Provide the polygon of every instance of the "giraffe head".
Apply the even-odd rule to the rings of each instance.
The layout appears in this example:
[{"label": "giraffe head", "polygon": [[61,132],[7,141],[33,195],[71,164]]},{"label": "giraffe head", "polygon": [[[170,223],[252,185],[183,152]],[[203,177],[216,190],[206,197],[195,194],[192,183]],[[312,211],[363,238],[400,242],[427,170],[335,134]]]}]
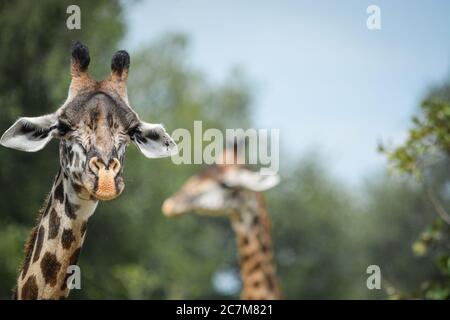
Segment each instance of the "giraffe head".
[{"label": "giraffe head", "polygon": [[[269,189],[275,186],[279,183],[279,177],[277,174],[265,175],[250,170],[241,165],[235,164],[238,162],[236,158],[236,149],[224,151],[222,163],[227,163],[234,162],[231,164],[217,164],[209,166],[201,172],[189,178],[177,193],[165,201],[162,210],[165,215],[170,217],[179,216],[185,213],[192,212],[209,215],[228,215],[237,214],[243,203],[247,197]],[[230,157],[234,161],[229,161]]]},{"label": "giraffe head", "polygon": [[90,59],[88,48],[77,41],[72,48],[71,82],[67,99],[63,105],[54,113],[38,117],[24,117],[17,120],[1,137],[0,142],[3,146],[29,152],[33,152],[43,149],[51,139],[56,138],[60,140],[60,165],[65,178],[69,180],[74,190],[79,196],[99,200],[110,200],[120,195],[124,188],[123,170],[125,150],[130,143],[134,143],[146,157],[152,158],[169,156],[176,153],[176,145],[160,124],[152,124],[141,121],[128,102],[126,82],[128,75],[130,59],[127,51],[118,51],[113,55],[111,63],[111,73],[104,81],[94,81],[87,72]]}]

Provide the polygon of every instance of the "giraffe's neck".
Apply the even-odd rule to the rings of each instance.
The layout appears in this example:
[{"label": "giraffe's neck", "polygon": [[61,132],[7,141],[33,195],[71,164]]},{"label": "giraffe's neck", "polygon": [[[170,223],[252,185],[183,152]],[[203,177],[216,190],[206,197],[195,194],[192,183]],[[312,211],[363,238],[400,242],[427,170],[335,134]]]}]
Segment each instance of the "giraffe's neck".
[{"label": "giraffe's neck", "polygon": [[47,200],[44,210],[39,219],[38,224],[32,231],[25,249],[25,260],[17,281],[16,298],[21,299],[57,299],[66,298],[70,291],[66,284],[67,277],[71,275],[66,272],[68,267],[77,263],[79,253],[84,240],[88,219],[94,212],[98,202],[88,198],[82,199],[75,193],[72,185],[60,169]]},{"label": "giraffe's neck", "polygon": [[240,258],[240,267],[243,286],[242,299],[281,299],[281,293],[276,275],[276,268],[274,263],[270,233],[269,218],[267,214],[263,198],[261,194],[256,194],[256,196],[251,196],[246,199],[240,210],[239,215],[232,219],[233,228],[235,232]]}]

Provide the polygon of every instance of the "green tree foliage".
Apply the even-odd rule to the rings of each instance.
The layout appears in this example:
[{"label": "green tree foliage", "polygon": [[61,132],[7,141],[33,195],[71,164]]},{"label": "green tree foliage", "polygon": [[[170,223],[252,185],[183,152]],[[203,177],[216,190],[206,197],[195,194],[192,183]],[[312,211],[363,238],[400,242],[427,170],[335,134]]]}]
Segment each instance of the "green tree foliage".
[{"label": "green tree foliage", "polygon": [[412,246],[413,252],[418,256],[424,256],[429,255],[435,257],[441,274],[439,279],[430,278],[423,282],[421,286],[409,293],[399,294],[398,297],[421,297],[429,299],[450,299],[450,216],[447,210],[450,204],[449,184],[450,178],[448,168],[450,163],[449,159],[450,153],[450,86],[445,86],[435,90],[421,104],[420,114],[412,119],[413,125],[404,144],[392,150],[387,150],[383,145],[379,149],[386,153],[394,169],[402,173],[413,175],[421,182],[423,194],[428,198],[428,202],[433,206],[435,218],[420,234]]},{"label": "green tree foliage", "polygon": [[[319,155],[313,154],[299,161],[297,165],[286,168],[282,184],[270,193],[268,201],[273,221],[273,231],[282,284],[283,289],[287,297],[299,297],[311,299],[330,298],[349,298],[352,293],[355,284],[365,284],[364,273],[360,279],[353,278],[358,272],[358,260],[363,257],[354,251],[357,244],[352,241],[352,235],[347,233],[353,229],[349,226],[354,224],[355,210],[352,199],[346,187],[331,177],[324,163],[319,163]],[[354,259],[349,260],[349,252],[354,252]]]},{"label": "green tree foliage", "polygon": [[[430,205],[416,185],[391,178],[374,177],[358,191],[351,189],[330,174],[332,163],[321,162],[324,157],[316,153],[301,159],[284,157],[282,152],[282,184],[267,193],[278,270],[286,298],[385,298],[383,291],[369,291],[366,287],[366,267],[371,264],[380,264],[384,276],[397,288],[409,290],[425,279],[436,279],[437,270],[428,256],[418,258],[411,255],[412,236],[432,220]],[[221,271],[231,271],[238,275],[238,263],[234,237],[228,219],[190,216],[172,220],[161,215],[161,206],[165,198],[175,192],[189,176],[201,169],[201,165],[175,165],[168,159],[146,159],[131,145],[128,150],[125,170],[126,188],[124,194],[114,201],[101,203],[89,223],[86,239],[79,262],[82,272],[82,290],[73,290],[71,298],[195,299],[239,298],[239,291],[228,295],[215,289],[210,280]],[[67,7],[72,1],[0,1],[0,129],[5,130],[18,116],[35,116],[54,111],[65,99],[69,83],[70,46],[75,39],[85,42],[91,50],[91,74],[100,79],[107,75],[111,55],[116,50],[125,30],[120,1],[76,1],[82,12],[82,29],[69,31],[65,25]],[[233,70],[221,83],[210,83],[207,73],[190,65],[188,37],[180,34],[170,34],[151,44],[131,52],[129,95],[131,104],[145,121],[163,123],[170,133],[177,127],[192,130],[193,120],[202,120],[204,128],[247,128],[253,125],[252,85],[240,70]],[[0,148],[0,273],[0,299],[9,298],[23,254],[22,248],[58,167],[57,143],[53,142],[45,150],[31,154]],[[437,222],[420,237],[429,249],[429,243],[444,241],[439,235],[443,226]],[[445,187],[446,175],[436,171],[432,179]],[[434,296],[443,296],[442,291],[433,291]],[[440,267],[449,263],[441,259]],[[415,250],[424,250],[416,243]]]},{"label": "green tree foliage", "polygon": [[[325,157],[314,153],[288,166],[283,167],[284,174],[281,185],[269,193],[268,201],[273,221],[273,228],[279,271],[283,288],[288,298],[351,299],[375,299],[386,298],[394,286],[403,291],[412,290],[427,279],[440,277],[431,257],[417,258],[411,251],[411,244],[422,228],[433,219],[432,209],[415,182],[387,176],[383,172],[372,175],[357,191],[348,187],[341,181],[332,177],[329,168],[331,164],[324,161]],[[368,290],[366,284],[367,276],[366,270],[369,265],[378,265],[382,273],[382,290]]]}]

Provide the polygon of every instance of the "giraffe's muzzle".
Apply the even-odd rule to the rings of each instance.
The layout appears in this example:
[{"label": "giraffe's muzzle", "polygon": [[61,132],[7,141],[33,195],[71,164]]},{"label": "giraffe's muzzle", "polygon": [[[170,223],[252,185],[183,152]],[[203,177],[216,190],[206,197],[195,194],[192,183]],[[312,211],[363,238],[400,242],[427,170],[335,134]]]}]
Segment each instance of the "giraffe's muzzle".
[{"label": "giraffe's muzzle", "polygon": [[165,216],[170,217],[176,217],[181,216],[189,211],[190,211],[190,207],[181,199],[175,196],[165,200],[162,207],[162,211]]},{"label": "giraffe's muzzle", "polygon": [[99,200],[111,200],[119,196],[123,189],[118,187],[116,178],[120,171],[121,167],[120,161],[115,158],[111,160],[109,165],[107,166],[100,160],[96,157],[93,157],[89,162],[89,166],[94,173],[96,174],[97,178],[97,182],[94,189],[92,193],[95,198]]}]

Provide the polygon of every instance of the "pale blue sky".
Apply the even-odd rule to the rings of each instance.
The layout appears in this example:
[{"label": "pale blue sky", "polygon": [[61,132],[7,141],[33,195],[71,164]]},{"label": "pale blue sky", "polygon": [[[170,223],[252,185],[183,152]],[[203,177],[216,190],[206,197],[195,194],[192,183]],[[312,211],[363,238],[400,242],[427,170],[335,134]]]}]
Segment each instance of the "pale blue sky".
[{"label": "pale blue sky", "polygon": [[[142,44],[156,39],[166,32],[184,32],[191,38],[190,58],[193,64],[203,71],[214,81],[221,81],[234,66],[241,66],[257,88],[255,106],[257,110],[254,120],[256,127],[280,128],[283,147],[296,156],[313,149],[319,149],[328,161],[332,172],[354,183],[385,165],[384,157],[375,152],[378,140],[402,142],[410,123],[410,119],[428,88],[448,78],[450,67],[450,1],[438,0],[354,1],[325,1],[251,0],[247,1],[169,0],[150,0],[140,2],[128,7],[126,16],[129,29],[125,44],[132,52]],[[382,29],[377,32],[366,29],[366,9],[371,3],[381,7]]]}]

